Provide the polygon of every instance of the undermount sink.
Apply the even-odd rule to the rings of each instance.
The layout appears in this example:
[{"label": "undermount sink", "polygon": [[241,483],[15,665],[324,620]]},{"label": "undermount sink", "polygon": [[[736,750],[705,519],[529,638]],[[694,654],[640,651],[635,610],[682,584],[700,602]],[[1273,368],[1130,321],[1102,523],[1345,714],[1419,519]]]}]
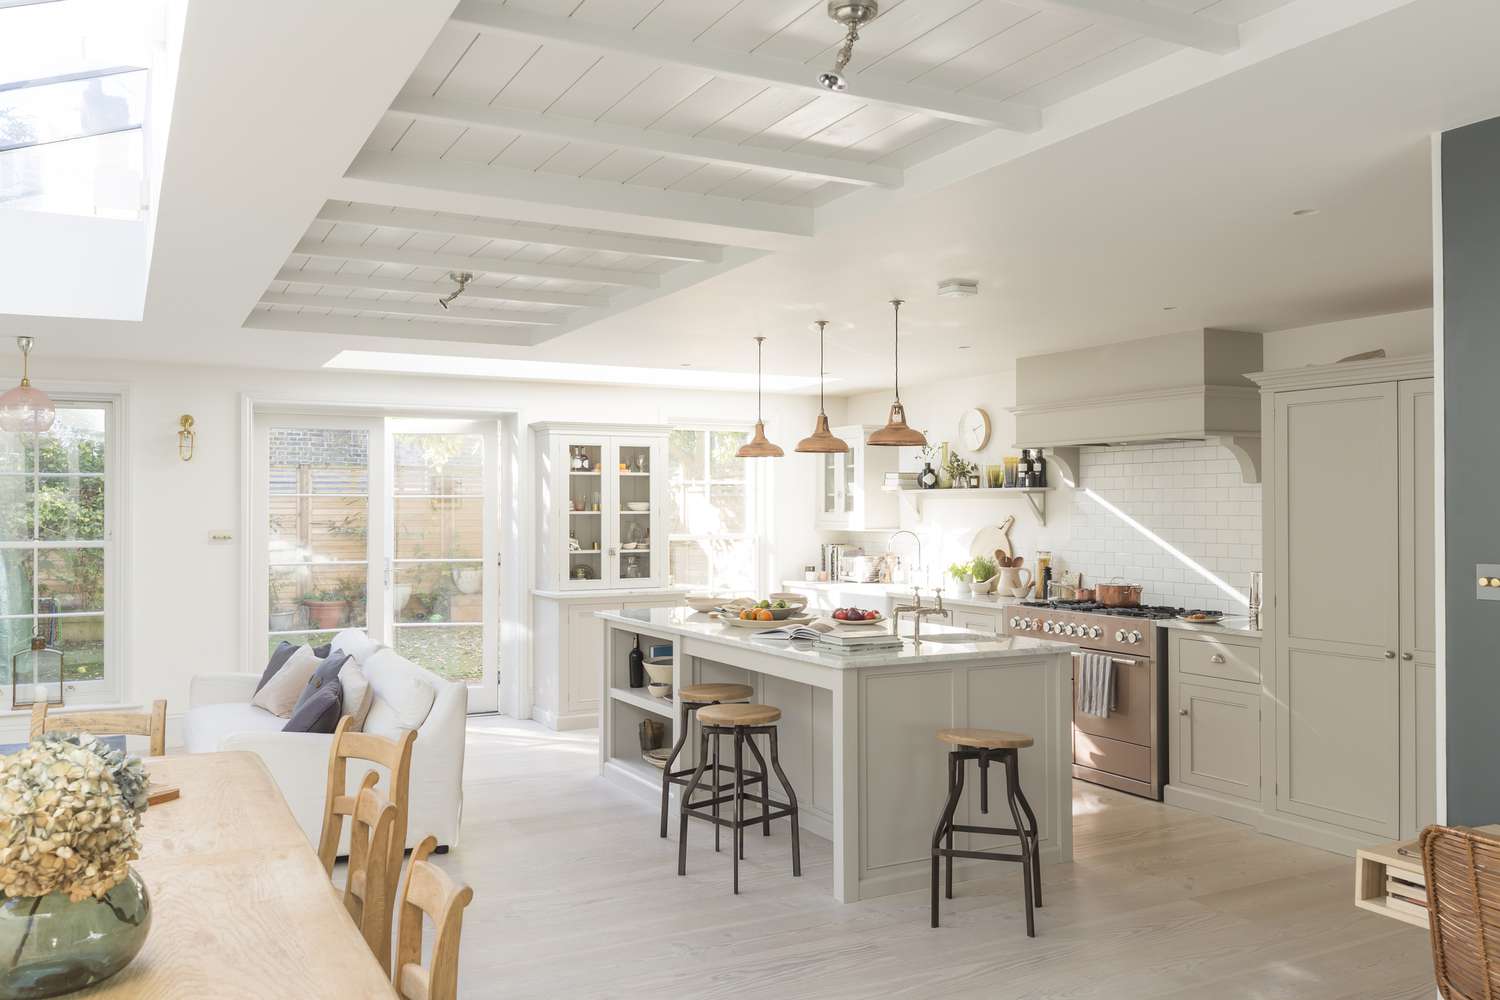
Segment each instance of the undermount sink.
[{"label": "undermount sink", "polygon": [[986,641],[995,637],[976,633],[940,633],[931,635],[922,635],[919,640],[909,635],[902,637],[925,644],[931,643],[954,644],[965,644]]}]

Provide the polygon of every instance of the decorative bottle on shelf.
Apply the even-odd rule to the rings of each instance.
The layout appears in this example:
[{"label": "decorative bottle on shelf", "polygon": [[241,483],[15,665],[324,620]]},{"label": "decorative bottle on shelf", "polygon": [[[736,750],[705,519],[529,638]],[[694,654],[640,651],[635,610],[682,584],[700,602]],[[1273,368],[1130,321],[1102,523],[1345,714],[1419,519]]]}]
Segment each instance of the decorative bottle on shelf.
[{"label": "decorative bottle on shelf", "polygon": [[570,471],[582,471],[582,459],[581,454],[578,449],[570,448]]},{"label": "decorative bottle on shelf", "polygon": [[594,467],[593,463],[587,451],[581,448],[580,450],[581,470],[586,472],[593,471]]},{"label": "decorative bottle on shelf", "polygon": [[937,489],[939,482],[939,478],[937,473],[930,462],[925,462],[922,470],[918,475],[918,483],[921,489]]},{"label": "decorative bottle on shelf", "polygon": [[630,652],[628,657],[629,685],[632,688],[640,688],[645,686],[644,657],[640,647],[640,638],[637,634],[634,647]]},{"label": "decorative bottle on shelf", "polygon": [[1023,448],[1017,468],[1016,487],[1021,488],[1029,488],[1032,484],[1032,450],[1028,448]]},{"label": "decorative bottle on shelf", "polygon": [[1046,463],[1043,454],[1043,449],[1039,448],[1033,450],[1032,472],[1033,486],[1044,489],[1047,485]]}]

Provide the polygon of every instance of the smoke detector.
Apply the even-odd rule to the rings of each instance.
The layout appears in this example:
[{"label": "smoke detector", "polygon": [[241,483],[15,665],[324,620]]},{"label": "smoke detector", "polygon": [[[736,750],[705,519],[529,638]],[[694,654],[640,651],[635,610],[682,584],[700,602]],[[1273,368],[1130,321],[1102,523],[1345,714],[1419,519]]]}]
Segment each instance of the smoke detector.
[{"label": "smoke detector", "polygon": [[978,295],[979,286],[976,280],[957,278],[951,278],[938,282],[938,296],[943,297],[969,297]]}]

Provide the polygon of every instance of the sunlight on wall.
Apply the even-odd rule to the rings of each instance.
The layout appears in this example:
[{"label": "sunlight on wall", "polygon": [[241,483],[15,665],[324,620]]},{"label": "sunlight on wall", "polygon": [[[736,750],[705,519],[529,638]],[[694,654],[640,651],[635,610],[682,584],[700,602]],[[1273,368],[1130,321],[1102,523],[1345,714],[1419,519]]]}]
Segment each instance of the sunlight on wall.
[{"label": "sunlight on wall", "polygon": [[1248,597],[1138,521],[1091,489],[1084,487],[1081,492],[1088,498],[1157,547],[1171,556],[1179,563],[1221,591],[1237,603],[1248,607]]}]

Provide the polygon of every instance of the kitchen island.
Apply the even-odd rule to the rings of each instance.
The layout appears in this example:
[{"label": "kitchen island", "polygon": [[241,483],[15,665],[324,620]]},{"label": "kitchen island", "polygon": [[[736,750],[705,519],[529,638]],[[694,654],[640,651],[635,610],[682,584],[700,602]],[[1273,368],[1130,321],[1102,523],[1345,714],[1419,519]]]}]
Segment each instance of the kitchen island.
[{"label": "kitchen island", "polygon": [[[600,749],[601,773],[609,780],[649,794],[659,803],[661,772],[642,759],[638,732],[642,721],[651,717],[665,723],[667,741],[673,740],[680,709],[677,692],[690,683],[730,682],[751,685],[756,701],[779,707],[781,758],[799,798],[803,830],[832,840],[834,857],[833,895],[844,903],[926,886],[931,835],[946,797],[945,747],[935,737],[940,728],[961,727],[1016,730],[1032,736],[1036,744],[1020,753],[1021,782],[1039,818],[1041,858],[1047,862],[1071,861],[1071,644],[1024,637],[994,637],[923,622],[921,643],[912,640],[910,622],[902,622],[902,649],[850,656],[820,652],[806,642],[766,639],[681,607],[601,611],[606,630]],[[642,647],[671,644],[675,669],[671,701],[628,687],[628,654],[638,640]],[[978,812],[977,794],[966,794],[957,818],[964,824],[1006,825]],[[995,869],[972,860],[955,864],[955,880],[980,872],[993,878]],[[1014,849],[1008,838],[973,838],[972,849]],[[677,766],[694,763],[691,740]],[[652,823],[640,835],[656,836]]]}]

